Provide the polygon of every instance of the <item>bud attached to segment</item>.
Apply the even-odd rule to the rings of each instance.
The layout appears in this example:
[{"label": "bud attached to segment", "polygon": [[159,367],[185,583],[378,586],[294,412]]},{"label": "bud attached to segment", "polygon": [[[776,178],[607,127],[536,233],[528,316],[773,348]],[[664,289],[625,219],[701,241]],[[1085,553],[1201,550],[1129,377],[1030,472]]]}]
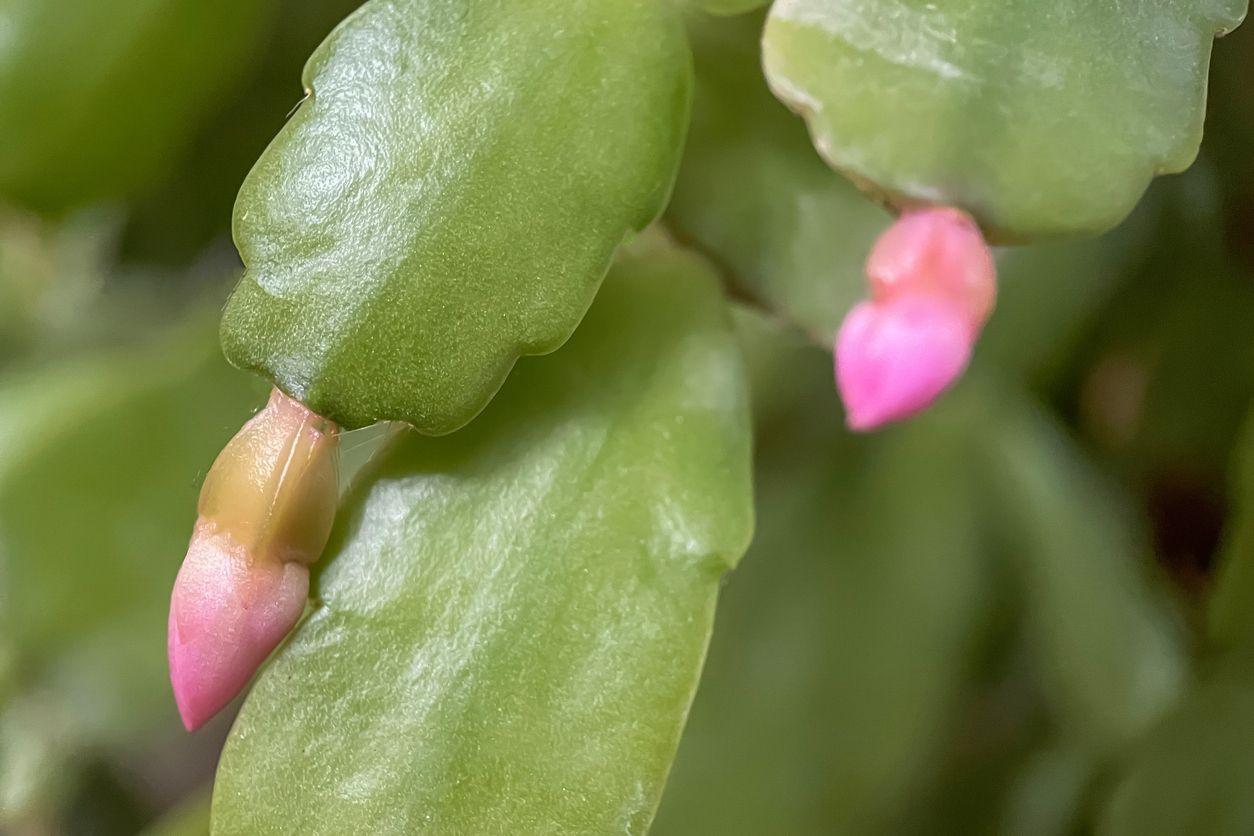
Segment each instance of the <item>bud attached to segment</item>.
[{"label": "bud attached to segment", "polygon": [[338,499],[338,427],[275,389],[266,407],[244,425],[218,456],[202,487],[196,523],[187,554],[173,587],[168,628],[168,654],[173,691],[185,726],[194,731],[234,698],[302,615],[309,591],[309,565],[318,559],[330,533]]},{"label": "bud attached to segment", "polygon": [[842,325],[835,344],[837,385],[846,406],[848,426],[855,430],[869,430],[912,415],[926,408],[963,373],[970,359],[973,347],[996,302],[996,270],[993,256],[974,220],[953,208],[930,208],[908,211],[879,238],[866,263],[872,299],[855,306]]}]

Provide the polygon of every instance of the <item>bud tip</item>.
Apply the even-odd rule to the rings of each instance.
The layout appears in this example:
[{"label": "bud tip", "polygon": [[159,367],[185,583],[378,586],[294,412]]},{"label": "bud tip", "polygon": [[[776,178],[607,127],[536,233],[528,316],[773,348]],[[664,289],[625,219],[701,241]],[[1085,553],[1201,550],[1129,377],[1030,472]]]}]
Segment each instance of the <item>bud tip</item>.
[{"label": "bud tip", "polygon": [[298,562],[256,561],[228,537],[199,524],[172,593],[168,627],[168,655],[172,687],[181,718],[189,732],[199,728],[226,705],[245,687],[252,675],[296,623],[304,610],[309,584],[308,568]]},{"label": "bud tip", "polygon": [[927,295],[905,296],[886,303],[862,302],[848,314],[836,338],[836,382],[847,412],[847,425],[854,431],[868,431],[911,416],[930,406],[963,372],[969,361],[976,336],[961,308],[941,298]]}]

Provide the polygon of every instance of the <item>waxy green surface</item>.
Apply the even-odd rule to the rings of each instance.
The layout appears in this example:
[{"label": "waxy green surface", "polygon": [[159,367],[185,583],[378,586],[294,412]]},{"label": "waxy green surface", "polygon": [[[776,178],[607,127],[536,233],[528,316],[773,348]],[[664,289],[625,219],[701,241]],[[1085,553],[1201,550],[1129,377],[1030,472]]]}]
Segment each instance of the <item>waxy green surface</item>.
[{"label": "waxy green surface", "polygon": [[524,362],[483,417],[459,433],[436,440],[411,434],[388,454],[343,510],[316,584],[316,607],[260,677],[239,716],[218,770],[213,815],[215,833],[643,833],[652,818],[699,677],[721,578],[747,547],[751,526],[748,406],[742,361],[714,275],[694,256],[655,250],[622,259],[574,339],[553,357]]},{"label": "waxy green surface", "polygon": [[1208,65],[1213,37],[1240,24],[1247,0],[844,0],[778,0],[772,6],[763,41],[764,67],[775,94],[808,119],[816,147],[831,165],[895,203],[932,202],[956,205],[972,213],[997,237],[1017,240],[1106,230],[1127,216],[1154,174],[1184,170],[1195,157],[1202,134]]},{"label": "waxy green surface", "polygon": [[235,210],[235,238],[248,271],[225,310],[221,339],[231,362],[268,375],[286,392],[348,427],[382,419],[404,420],[428,435],[447,433],[467,423],[491,399],[519,355],[549,353],[567,340],[594,296],[617,246],[659,214],[670,192],[687,122],[691,64],[677,10],[655,0],[373,0],[344,22],[312,56],[304,77],[310,95],[246,179]]},{"label": "waxy green surface", "polygon": [[268,0],[6,0],[0,3],[0,196],[55,213],[89,202],[126,195],[141,187],[171,161],[197,126],[198,118],[222,96],[262,34],[275,2]]}]

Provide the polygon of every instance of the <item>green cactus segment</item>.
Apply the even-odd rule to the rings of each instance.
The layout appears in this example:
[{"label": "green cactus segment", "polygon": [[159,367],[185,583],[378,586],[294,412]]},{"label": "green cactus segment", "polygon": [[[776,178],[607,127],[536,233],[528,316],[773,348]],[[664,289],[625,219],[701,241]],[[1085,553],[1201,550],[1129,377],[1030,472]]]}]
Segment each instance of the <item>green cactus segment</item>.
[{"label": "green cactus segment", "polygon": [[373,0],[344,22],[315,53],[305,71],[309,96],[245,181],[235,210],[235,236],[248,271],[224,313],[222,336],[227,356],[238,366],[262,372],[311,408],[350,427],[385,419],[404,420],[428,435],[453,431],[473,418],[494,395],[518,356],[551,352],[568,338],[594,297],[618,244],[660,213],[669,195],[682,145],[690,98],[691,61],[678,12],[657,0]]},{"label": "green cactus segment", "polygon": [[1202,134],[1208,67],[1213,38],[1236,27],[1245,15],[1247,0],[931,0],[776,0],[764,31],[764,67],[775,94],[807,118],[815,145],[831,165],[894,204],[945,203],[966,208],[997,238],[1019,241],[1056,235],[1097,233],[1117,224],[1129,213],[1154,175],[1185,170],[1195,158]]},{"label": "green cactus segment", "polygon": [[722,577],[746,549],[752,525],[747,380],[715,276],[695,257],[662,249],[632,254],[619,262],[576,337],[552,358],[525,361],[482,417],[462,432],[435,440],[411,433],[384,457],[348,501],[322,563],[314,610],[262,674],[236,722],[219,767],[212,807],[216,834],[275,832],[454,834],[645,833],[653,817],[700,674]]}]

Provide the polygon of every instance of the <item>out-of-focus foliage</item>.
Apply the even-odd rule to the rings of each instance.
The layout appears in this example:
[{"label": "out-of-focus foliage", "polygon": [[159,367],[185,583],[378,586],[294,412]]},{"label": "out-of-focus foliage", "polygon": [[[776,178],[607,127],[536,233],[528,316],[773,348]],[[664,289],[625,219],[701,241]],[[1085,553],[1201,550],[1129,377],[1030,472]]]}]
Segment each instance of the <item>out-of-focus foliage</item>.
[{"label": "out-of-focus foliage", "polygon": [[1251,412],[1235,461],[1232,476],[1233,514],[1220,562],[1218,576],[1209,611],[1210,637],[1220,647],[1254,647],[1254,412]]},{"label": "out-of-focus foliage", "polygon": [[265,392],[259,382],[234,373],[216,350],[211,309],[168,334],[156,334],[139,346],[43,367],[12,369],[0,379],[0,624],[8,650],[8,686],[13,698],[0,714],[9,744],[0,749],[0,794],[6,798],[0,825],[16,827],[74,789],[77,762],[102,753],[135,753],[178,729],[166,682],[163,635],[168,594],[194,513],[200,473]]},{"label": "out-of-focus foliage", "polygon": [[714,15],[739,15],[767,5],[770,0],[684,0],[693,7]]},{"label": "out-of-focus foliage", "polygon": [[680,235],[712,255],[739,289],[806,330],[815,340],[829,344],[844,314],[864,292],[861,267],[871,243],[888,222],[889,215],[861,196],[851,184],[824,166],[811,149],[803,125],[769,94],[757,63],[763,15],[755,14],[722,20],[693,16],[689,20],[696,76],[693,117],[685,156],[667,218]]},{"label": "out-of-focus foliage", "polygon": [[1062,732],[1100,754],[1121,750],[1145,731],[1178,696],[1185,671],[1184,643],[1167,604],[1146,581],[1145,544],[1138,526],[1112,498],[1100,475],[1084,464],[1067,440],[1037,416],[1020,413],[1012,393],[981,411],[987,424],[981,432],[990,508],[998,515],[1012,571],[1017,573],[1026,631],[1041,670],[1043,692],[1054,708]]},{"label": "out-of-focus foliage", "polygon": [[[949,814],[937,785],[957,747],[978,746],[961,727],[983,666],[1010,672],[995,699],[1014,702],[1007,716],[978,726],[1007,724],[1031,746],[1007,755],[1019,777],[979,803],[992,822],[1068,816],[1091,772],[1151,726],[1179,693],[1187,665],[1177,621],[1147,572],[1143,536],[1058,431],[1022,403],[1023,394],[1007,381],[985,379],[913,424],[867,440],[832,435],[836,399],[826,382],[828,355],[807,348],[758,315],[743,314],[741,331],[756,379],[755,402],[771,411],[758,417],[758,531],[753,547],[726,592],[705,678],[658,821],[658,832],[682,833],[708,822],[719,833],[828,832],[933,831],[921,823]],[[780,390],[780,378],[807,381]],[[1006,624],[1006,602],[1013,602],[1015,616]],[[998,641],[996,631],[1010,632],[1013,641]],[[1040,722],[1053,730],[1037,740]]]},{"label": "out-of-focus foliage", "polygon": [[[981,629],[988,621],[993,579],[986,574],[979,534],[983,516],[970,494],[972,466],[961,420],[951,409],[882,439],[860,440],[830,431],[839,421],[828,377],[830,360],[818,350],[767,343],[787,338],[775,333],[749,335],[751,350],[768,352],[758,370],[755,399],[770,399],[768,387],[783,373],[805,381],[781,399],[771,420],[760,424],[755,477],[759,508],[755,543],[724,594],[707,669],[656,828],[657,833],[865,832],[886,822],[938,761],[940,745],[975,660]],[[749,320],[744,329],[771,329],[770,324]]]},{"label": "out-of-focus foliage", "polygon": [[242,180],[302,100],[301,71],[310,54],[342,18],[360,6],[362,0],[277,0],[278,10],[259,34],[265,48],[255,51],[254,60],[243,63],[236,94],[225,98],[209,116],[205,128],[192,138],[180,164],[140,196],[128,220],[122,253],[126,261],[171,264],[192,259],[216,237],[229,234],[232,208]]},{"label": "out-of-focus foliage", "polygon": [[111,0],[9,0],[0,7],[0,191],[0,196],[46,211],[59,212],[90,202],[133,194],[180,153],[182,143],[193,133],[207,104],[225,91],[258,41],[273,0]]},{"label": "out-of-focus foliage", "polygon": [[[1254,399],[1254,99],[1254,28],[1216,42],[1206,141],[1196,170],[1158,183],[1128,221],[1101,238],[1001,250],[1001,295],[969,376],[929,416],[869,438],[843,431],[826,346],[850,302],[863,293],[862,259],[889,217],[817,157],[803,121],[772,97],[758,67],[765,12],[756,0],[685,2],[696,74],[693,123],[665,226],[713,264],[734,304],[739,352],[751,379],[757,535],[742,563],[723,582],[708,661],[656,820],[655,833],[926,834],[1244,834],[1254,828],[1254,668],[1251,440]],[[285,0],[257,4],[97,3],[47,24],[61,0],[20,0],[0,15],[51,41],[0,45],[0,202],[33,204],[51,217],[0,206],[0,831],[19,833],[208,833],[209,783],[230,718],[191,738],[179,731],[165,676],[164,621],[170,583],[186,543],[200,479],[222,444],[264,399],[265,382],[225,366],[211,320],[238,267],[229,248],[230,207],[242,179],[301,98],[300,66],[356,0]],[[546,770],[578,771],[568,746],[616,752],[594,775],[602,797],[565,784],[549,808],[603,815],[628,776],[647,776],[638,810],[652,809],[695,674],[717,570],[693,578],[671,564],[628,585],[593,558],[614,554],[651,567],[664,544],[639,536],[593,549],[566,549],[552,507],[529,508],[519,473],[550,449],[622,483],[554,485],[582,514],[614,520],[669,484],[690,513],[742,489],[657,476],[692,463],[676,450],[703,422],[661,427],[642,412],[725,390],[651,358],[681,354],[691,370],[729,367],[727,336],[695,299],[721,306],[705,267],[659,280],[643,314],[611,282],[570,345],[550,357],[527,359],[477,424],[448,439],[406,439],[353,496],[321,579],[314,615],[263,676],[227,754],[217,801],[219,831],[319,817],[336,831],[420,810],[486,821],[467,799],[495,793],[497,808],[520,810]],[[504,630],[466,603],[502,588],[450,541],[501,544],[494,557],[518,556],[525,531],[547,531],[542,567],[579,565],[577,577],[539,573],[512,604],[514,642],[535,664],[510,666],[508,641],[486,662],[467,656],[477,699],[414,730],[415,694],[443,693],[422,664],[472,624]],[[627,602],[664,588],[675,595],[664,635],[633,621],[622,635],[675,651],[646,669],[624,664],[614,692],[631,736],[611,739],[560,711],[585,676],[612,680],[609,660],[587,651]],[[519,524],[495,535],[468,512],[442,541],[431,527],[490,473]],[[1066,221],[1091,225],[1140,181],[1088,169],[1090,207]],[[651,468],[639,471],[579,438],[580,416],[598,409],[607,439],[625,435]],[[1104,133],[1142,92],[1180,103],[1179,86],[1132,86],[1094,121]],[[581,731],[577,738],[512,735],[522,716]],[[612,590],[552,614],[559,579],[574,589]],[[723,512],[728,526],[708,534],[731,558],[745,515]],[[572,649],[567,678],[536,649],[546,641]],[[42,102],[58,116],[25,124],[6,115]],[[935,131],[905,130],[915,153],[936,150]],[[370,667],[399,659],[416,663],[380,684]],[[592,351],[641,330],[624,357]],[[1069,143],[1055,149],[1082,162],[1100,147]],[[1187,47],[1201,55],[1209,33],[1190,23]],[[552,439],[551,449],[510,443],[526,432]],[[95,73],[110,56],[126,56],[126,73]],[[1173,109],[1173,122],[1195,122],[1197,101]],[[371,534],[371,514],[409,523]],[[57,65],[71,37],[92,47]],[[1122,37],[1133,28],[1116,26],[1075,40]],[[487,460],[492,443],[515,451],[506,463]],[[694,513],[665,518],[679,539]],[[863,83],[883,107],[901,96]],[[969,163],[981,149],[973,138],[954,159]],[[426,629],[389,645],[403,622]],[[160,50],[141,47],[139,36],[161,31]],[[628,382],[668,379],[642,396]]]},{"label": "out-of-focus foliage", "polygon": [[1254,778],[1254,672],[1248,659],[1235,658],[1195,687],[1160,728],[1138,747],[1100,820],[1098,832],[1110,836],[1167,836],[1177,834],[1244,834],[1254,829],[1254,799],[1249,790]]},{"label": "out-of-focus foliage", "polygon": [[1254,829],[1254,798],[1248,790],[1254,779],[1254,631],[1251,618],[1254,578],[1254,426],[1253,422],[1244,433],[1232,476],[1235,503],[1209,613],[1212,652],[1200,682],[1158,729],[1137,747],[1101,821],[1100,833],[1118,836],[1196,833],[1240,834]]}]

